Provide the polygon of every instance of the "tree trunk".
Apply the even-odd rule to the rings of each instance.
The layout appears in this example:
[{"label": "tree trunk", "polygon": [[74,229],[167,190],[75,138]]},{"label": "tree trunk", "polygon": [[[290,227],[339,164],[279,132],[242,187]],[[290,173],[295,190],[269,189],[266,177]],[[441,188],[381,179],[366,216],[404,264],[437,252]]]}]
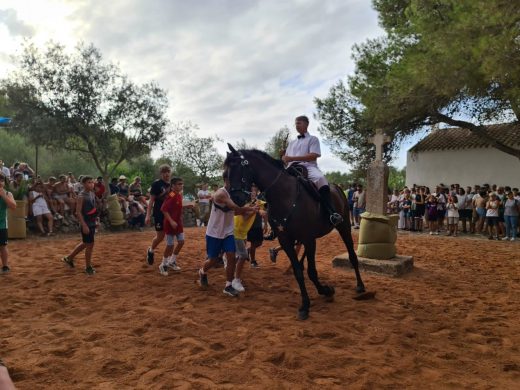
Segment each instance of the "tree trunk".
[{"label": "tree trunk", "polygon": [[487,133],[488,126],[482,125],[476,125],[470,122],[459,120],[454,119],[450,117],[440,113],[436,113],[431,116],[440,122],[443,122],[455,126],[468,129],[472,133],[483,140],[490,142],[491,146],[507,154],[514,156],[520,160],[520,149],[516,149],[505,144],[494,138]]}]

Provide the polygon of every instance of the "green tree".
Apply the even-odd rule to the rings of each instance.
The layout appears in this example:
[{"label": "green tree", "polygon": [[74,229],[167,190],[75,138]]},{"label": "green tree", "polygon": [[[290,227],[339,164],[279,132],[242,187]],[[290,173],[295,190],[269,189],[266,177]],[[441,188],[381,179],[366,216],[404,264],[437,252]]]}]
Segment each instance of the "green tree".
[{"label": "green tree", "polygon": [[394,138],[386,150],[385,157],[387,162],[404,139],[432,125],[440,123],[467,128],[473,133],[489,142],[497,149],[520,158],[520,149],[505,145],[487,132],[487,125],[499,121],[518,121],[520,117],[520,69],[517,65],[520,61],[519,39],[520,29],[517,4],[506,0],[489,1],[485,0],[462,1],[456,0],[374,0],[373,4],[379,15],[380,23],[387,34],[354,47],[355,73],[345,81],[339,81],[324,99],[315,98],[320,130],[341,159],[364,167],[373,157],[373,146],[366,141],[378,127]]},{"label": "green tree", "polygon": [[389,168],[388,187],[392,190],[396,189],[401,190],[404,188],[406,181],[406,167],[399,169],[393,166],[390,166]]},{"label": "green tree", "polygon": [[115,65],[104,63],[100,51],[91,45],[78,45],[74,53],[68,54],[62,45],[51,42],[43,52],[32,45],[26,45],[20,57],[18,70],[2,83],[7,94],[9,106],[14,113],[12,129],[27,136],[31,143],[59,150],[63,149],[76,152],[92,162],[105,179],[113,175],[124,160],[151,153],[151,148],[164,140],[168,121],[165,116],[168,104],[165,91],[153,83],[137,85],[130,81]]},{"label": "green tree", "polygon": [[215,146],[215,142],[219,141],[218,137],[198,137],[196,133],[198,126],[189,122],[178,123],[175,129],[172,133],[172,139],[169,146],[165,150],[165,156],[171,159],[175,164],[180,163],[189,168],[197,175],[200,181],[208,182],[216,179],[221,174],[224,158],[218,152]]},{"label": "green tree", "polygon": [[290,134],[290,130],[286,125],[278,130],[272,138],[266,143],[265,147],[265,151],[271,156],[276,159],[280,159],[288,145]]}]

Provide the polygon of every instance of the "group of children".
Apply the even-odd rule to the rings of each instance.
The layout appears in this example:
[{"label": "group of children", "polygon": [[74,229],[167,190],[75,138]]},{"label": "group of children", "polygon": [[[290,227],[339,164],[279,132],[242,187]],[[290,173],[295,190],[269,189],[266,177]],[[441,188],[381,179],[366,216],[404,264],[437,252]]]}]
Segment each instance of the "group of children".
[{"label": "group of children", "polygon": [[[252,201],[250,205],[240,207],[233,202],[228,193],[229,184],[226,174],[224,174],[224,186],[215,192],[212,199],[210,216],[207,223],[206,238],[207,258],[199,272],[199,281],[202,287],[208,286],[207,271],[218,264],[219,258],[224,257],[226,261],[226,285],[223,291],[227,295],[236,296],[245,289],[242,283],[241,276],[245,260],[251,257],[253,267],[255,249],[261,245],[265,228],[267,227],[266,213],[264,209],[265,202],[256,199],[257,189],[252,188]],[[161,275],[167,276],[169,270],[180,271],[181,267],[177,264],[177,258],[184,244],[182,201],[183,180],[177,176],[170,180],[171,168],[167,165],[160,167],[161,178],[152,183],[151,197],[147,222],[150,222],[150,213],[153,213],[156,233],[151,245],[147,251],[147,261],[150,266],[154,263],[154,251],[162,240],[166,237],[166,244],[159,270]],[[246,240],[250,240],[252,244],[250,248],[246,250]]]},{"label": "group of children", "polygon": [[[245,290],[242,281],[242,273],[245,261],[251,259],[251,267],[258,267],[255,257],[257,248],[261,245],[268,228],[266,206],[266,202],[257,198],[258,188],[253,187],[251,193],[251,203],[241,207],[234,203],[228,193],[229,181],[224,172],[224,186],[214,193],[211,204],[211,210],[206,232],[206,242],[207,258],[199,272],[199,282],[203,288],[208,284],[206,272],[224,258],[226,271],[226,285],[223,291],[227,295],[236,296]],[[160,178],[152,184],[150,205],[146,216],[147,225],[153,217],[156,234],[147,252],[147,261],[151,266],[154,262],[154,251],[165,238],[166,245],[159,268],[160,275],[168,276],[168,270],[181,271],[177,259],[184,244],[183,217],[183,180],[179,177],[171,178],[171,168],[166,165],[160,167]],[[92,256],[96,231],[99,224],[98,211],[96,205],[95,182],[92,176],[83,176],[81,180],[82,190],[79,194],[76,203],[76,214],[81,230],[82,239],[68,255],[63,257],[62,261],[71,268],[75,268],[75,258],[85,250],[85,272],[89,275],[95,275],[95,270],[92,265]],[[7,208],[15,208],[16,204],[11,193],[5,190],[6,178],[0,174],[0,251],[2,259],[2,272],[9,272],[7,250]],[[252,244],[247,248],[247,240]]]}]

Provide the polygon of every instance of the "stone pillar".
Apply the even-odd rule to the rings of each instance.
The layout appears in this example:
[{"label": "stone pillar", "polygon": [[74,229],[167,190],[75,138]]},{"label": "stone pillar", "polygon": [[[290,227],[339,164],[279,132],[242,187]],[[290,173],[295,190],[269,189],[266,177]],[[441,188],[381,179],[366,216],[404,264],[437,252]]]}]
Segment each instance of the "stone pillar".
[{"label": "stone pillar", "polygon": [[388,166],[381,160],[376,160],[371,163],[368,169],[367,174],[366,197],[366,211],[372,213],[386,215],[388,199],[388,192],[387,187],[389,172]]}]

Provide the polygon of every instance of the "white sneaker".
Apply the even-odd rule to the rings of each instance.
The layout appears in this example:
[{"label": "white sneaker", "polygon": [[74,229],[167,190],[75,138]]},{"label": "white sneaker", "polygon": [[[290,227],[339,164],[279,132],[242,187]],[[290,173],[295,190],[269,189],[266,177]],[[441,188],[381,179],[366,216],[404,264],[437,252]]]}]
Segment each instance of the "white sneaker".
[{"label": "white sneaker", "polygon": [[167,266],[162,264],[160,265],[159,266],[159,270],[160,274],[164,276],[168,276]]},{"label": "white sneaker", "polygon": [[240,292],[244,292],[245,290],[245,289],[242,284],[240,279],[235,278],[232,282],[232,287],[236,290]]},{"label": "white sneaker", "polygon": [[516,240],[515,237],[513,237],[509,240],[511,241],[515,241]]},{"label": "white sneaker", "polygon": [[510,240],[509,237],[505,236],[507,237],[504,237],[501,239],[505,241]]},{"label": "white sneaker", "polygon": [[180,271],[181,269],[182,268],[178,266],[176,262],[177,261],[172,261],[174,262],[169,262],[167,263],[167,267],[173,270],[174,271]]}]

